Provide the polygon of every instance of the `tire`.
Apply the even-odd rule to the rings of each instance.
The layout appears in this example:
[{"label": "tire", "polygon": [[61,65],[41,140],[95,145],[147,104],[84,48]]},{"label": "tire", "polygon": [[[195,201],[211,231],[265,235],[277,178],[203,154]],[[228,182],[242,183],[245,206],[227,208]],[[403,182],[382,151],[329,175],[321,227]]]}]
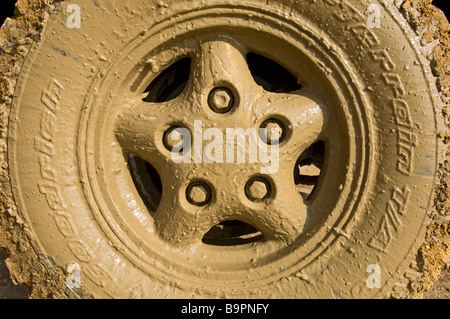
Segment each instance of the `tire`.
[{"label": "tire", "polygon": [[[427,58],[397,6],[388,1],[303,1],[301,5],[287,1],[186,2],[110,1],[79,1],[78,7],[61,0],[46,7],[40,0],[35,3],[34,21],[9,28],[9,37],[16,31],[19,42],[7,53],[16,60],[3,82],[4,107],[2,140],[4,152],[1,236],[10,257],[9,267],[16,281],[29,285],[35,298],[369,298],[406,297],[414,290],[413,281],[421,275],[419,247],[425,242],[428,220],[434,208],[440,163],[444,163],[445,151],[438,134],[446,127],[441,114],[443,104]],[[199,130],[227,140],[228,128],[279,128],[267,140],[254,136],[259,151],[265,146],[276,156],[267,161],[252,161],[250,147],[241,159],[216,156],[222,148],[205,135],[198,145]],[[181,132],[182,149],[173,143],[173,132]]]}]

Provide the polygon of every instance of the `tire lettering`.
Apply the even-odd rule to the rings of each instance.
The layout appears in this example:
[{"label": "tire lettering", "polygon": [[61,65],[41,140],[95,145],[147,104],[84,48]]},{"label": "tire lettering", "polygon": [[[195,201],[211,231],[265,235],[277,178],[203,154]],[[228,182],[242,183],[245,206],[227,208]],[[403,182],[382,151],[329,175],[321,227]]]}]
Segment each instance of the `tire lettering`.
[{"label": "tire lettering", "polygon": [[66,238],[74,238],[78,237],[78,231],[69,214],[63,211],[58,212],[54,214],[54,219],[57,226],[60,231],[64,236]]},{"label": "tire lettering", "polygon": [[90,265],[95,262],[96,256],[93,250],[83,240],[79,238],[79,232],[71,216],[66,210],[67,206],[62,193],[60,187],[57,183],[57,172],[52,166],[52,159],[55,154],[54,145],[54,138],[57,131],[57,118],[61,96],[65,88],[54,78],[47,88],[42,91],[41,102],[45,108],[41,115],[40,130],[39,135],[35,138],[34,142],[35,149],[38,153],[41,180],[39,181],[38,186],[39,191],[45,198],[48,205],[53,212],[53,218],[58,229],[61,233],[68,241],[68,246],[73,255],[81,262],[86,264],[81,267],[84,275],[98,285],[105,288],[105,292],[112,297],[116,297],[120,291],[115,285],[112,278],[100,264]]},{"label": "tire lettering", "polygon": [[368,245],[371,247],[383,252],[386,252],[389,245],[394,237],[394,233],[398,231],[399,227],[402,226],[401,217],[404,213],[408,203],[411,191],[406,185],[405,187],[401,188],[395,187],[392,189],[390,199],[386,203],[386,214],[383,218],[376,234],[369,241]]},{"label": "tire lettering", "polygon": [[365,47],[370,48],[379,44],[380,44],[380,42],[378,38],[373,31],[367,27],[368,26],[363,23],[358,23],[360,24],[353,25],[349,27],[350,30],[356,39],[358,39]]},{"label": "tire lettering", "polygon": [[45,195],[45,197],[49,206],[52,210],[61,210],[65,209],[66,205],[62,197],[60,189],[56,185],[46,182],[42,182],[40,183],[39,184],[39,190],[41,194]]},{"label": "tire lettering", "polygon": [[404,96],[406,92],[402,83],[399,75],[394,73],[384,73],[383,76],[384,82],[392,87],[394,95],[394,98],[400,98]]},{"label": "tire lettering", "polygon": [[389,55],[386,49],[382,49],[380,50],[373,50],[369,51],[371,58],[375,61],[380,63],[382,68],[386,71],[388,72],[393,71],[396,67]]},{"label": "tire lettering", "polygon": [[413,131],[413,121],[408,103],[403,98],[406,93],[401,77],[397,73],[393,72],[395,70],[395,66],[386,50],[370,50],[370,55],[373,61],[381,64],[382,68],[388,72],[382,74],[382,79],[385,84],[391,86],[393,94],[392,102],[391,103],[393,110],[395,123],[397,126],[396,130],[397,136],[397,162],[396,169],[404,175],[409,176],[413,175],[413,163],[415,147],[418,145],[418,137]]}]

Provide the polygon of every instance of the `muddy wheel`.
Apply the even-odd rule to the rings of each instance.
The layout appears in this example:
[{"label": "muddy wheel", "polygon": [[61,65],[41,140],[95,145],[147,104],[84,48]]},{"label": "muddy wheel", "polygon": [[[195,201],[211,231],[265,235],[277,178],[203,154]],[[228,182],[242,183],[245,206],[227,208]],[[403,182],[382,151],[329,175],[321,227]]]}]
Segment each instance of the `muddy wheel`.
[{"label": "muddy wheel", "polygon": [[3,145],[5,161],[3,203],[7,208],[2,219],[2,237],[21,249],[10,249],[12,273],[22,282],[21,268],[32,273],[35,296],[180,298],[187,297],[367,298],[404,296],[411,288],[410,281],[420,274],[416,265],[417,251],[424,241],[428,212],[432,210],[438,164],[444,160],[437,136],[444,124],[440,114],[442,104],[427,60],[397,6],[387,1],[303,1],[301,5],[287,1],[165,1],[97,1],[57,2],[42,11],[42,25],[12,52],[20,58],[7,77],[12,99],[5,102]]}]

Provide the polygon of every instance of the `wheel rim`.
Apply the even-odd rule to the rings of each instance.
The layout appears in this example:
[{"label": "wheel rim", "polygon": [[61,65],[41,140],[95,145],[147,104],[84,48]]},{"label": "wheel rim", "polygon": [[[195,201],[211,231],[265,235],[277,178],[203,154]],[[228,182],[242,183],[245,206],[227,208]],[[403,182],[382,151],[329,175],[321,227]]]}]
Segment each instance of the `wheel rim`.
[{"label": "wheel rim", "polygon": [[[270,14],[263,16],[269,30],[264,30],[263,26],[237,22],[235,28],[229,30],[232,40],[211,33],[199,36],[205,30],[192,24],[191,19],[209,18],[208,25],[219,28],[222,21],[213,21],[207,11],[185,13],[185,20],[178,24],[192,26],[176,36],[176,40],[163,42],[151,50],[142,48],[144,40],[138,39],[130,48],[135,54],[134,64],[128,64],[125,80],[113,80],[113,74],[117,74],[120,59],[111,64],[103,80],[99,82],[99,95],[88,99],[83,132],[80,163],[86,163],[87,170],[80,166],[88,181],[85,185],[93,208],[110,238],[127,253],[128,257],[150,273],[156,269],[168,276],[181,278],[183,282],[194,282],[199,278],[207,279],[212,288],[217,284],[218,279],[234,278],[230,286],[242,286],[243,279],[260,284],[275,280],[285,271],[300,271],[335,241],[336,231],[342,230],[351,220],[355,204],[355,200],[342,200],[350,193],[359,193],[358,199],[363,198],[364,190],[360,187],[368,169],[362,146],[367,142],[370,122],[352,123],[350,113],[336,111],[336,104],[347,99],[346,106],[355,117],[368,118],[361,115],[365,110],[359,97],[353,97],[352,87],[344,88],[346,99],[337,93],[353,74],[344,74],[324,81],[323,77],[329,70],[317,67],[318,63],[314,63],[312,76],[299,75],[298,67],[290,69],[306,84],[300,91],[292,93],[268,93],[255,83],[244,56],[250,52],[267,53],[267,45],[261,45],[261,39],[251,41],[238,35],[243,28],[251,34],[268,34],[271,40],[283,44],[291,56],[302,55],[305,60],[311,58],[276,29]],[[222,130],[229,128],[259,128],[265,121],[275,119],[287,128],[284,139],[280,143],[280,171],[276,174],[261,174],[261,164],[230,163],[225,171],[212,163],[192,163],[183,167],[173,162],[170,151],[163,145],[164,133],[172,127],[186,127],[195,136],[194,121],[201,119],[205,129],[214,127],[220,121]],[[171,61],[190,56],[193,71],[185,89],[177,97],[166,102],[150,103],[142,101],[142,94],[150,79],[156,77]],[[153,213],[144,209],[123,156],[123,152],[144,158],[153,165],[161,177],[163,188],[161,202]],[[305,202],[297,192],[293,175],[301,154],[317,141],[323,141],[326,146],[321,177],[316,189]],[[256,240],[250,245],[220,247],[203,243],[202,239],[215,225],[234,220],[253,226]],[[236,73],[221,72],[223,77],[213,75],[201,76],[211,68],[199,67],[201,57],[207,56],[206,61],[221,67],[216,58],[227,52],[240,61]],[[234,102],[225,112],[214,112],[207,101],[211,91],[224,87],[232,93]],[[187,200],[186,191],[192,182],[203,183],[211,189],[209,198],[201,210]],[[264,179],[271,190],[260,202],[251,200],[246,192],[246,184],[254,178]],[[308,42],[314,49],[318,48],[310,30],[303,30],[304,34],[292,36],[300,43]],[[340,64],[336,57],[317,57],[325,66],[339,69]],[[155,31],[158,35],[177,33],[172,27]],[[332,163],[329,158],[339,152],[349,154]],[[332,189],[340,195],[323,201],[324,195]],[[201,261],[202,266],[183,266],[186,260]],[[170,251],[165,257],[155,252],[156,246]],[[167,112],[167,108],[177,111],[185,109],[187,104],[192,106],[187,116],[185,112]],[[117,116],[106,115],[105,105],[111,106]],[[147,68],[148,76],[136,79],[136,74]],[[275,264],[284,265],[276,273],[269,268]],[[220,188],[219,180],[226,180],[227,189]],[[230,12],[227,18],[238,20],[239,16]],[[303,125],[310,128],[300,133],[296,130]],[[348,126],[344,129],[337,129],[343,122]],[[297,120],[299,112],[308,115]],[[98,155],[93,154],[92,149],[101,149]],[[253,274],[248,274],[249,269],[259,269]],[[342,134],[337,139],[330,132]],[[178,48],[176,54],[172,49],[175,43]],[[155,267],[155,258],[162,264]],[[186,40],[194,34],[195,41]],[[101,100],[103,108],[95,107]],[[114,172],[113,177],[107,176],[109,171]],[[285,176],[290,176],[289,183],[284,180]],[[155,119],[158,126],[150,126]],[[116,194],[125,194],[119,200]],[[289,25],[287,21],[282,21],[285,27]],[[214,80],[205,84],[207,78]],[[111,87],[120,87],[113,92]],[[298,105],[305,107],[300,112]],[[173,214],[174,207],[180,210]],[[159,67],[157,61],[164,61]]]}]

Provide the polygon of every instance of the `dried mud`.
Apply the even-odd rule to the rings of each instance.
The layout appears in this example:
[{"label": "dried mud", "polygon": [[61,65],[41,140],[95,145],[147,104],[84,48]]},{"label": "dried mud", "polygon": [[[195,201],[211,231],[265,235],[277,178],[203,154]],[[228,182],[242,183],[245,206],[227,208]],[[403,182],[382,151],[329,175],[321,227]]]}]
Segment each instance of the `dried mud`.
[{"label": "dried mud", "polygon": [[[6,263],[10,271],[13,282],[28,287],[30,298],[69,298],[88,297],[79,292],[70,291],[65,284],[68,275],[50,260],[38,255],[31,245],[25,228],[21,220],[15,213],[14,203],[9,200],[11,191],[8,187],[8,168],[5,150],[6,126],[3,119],[8,116],[6,107],[11,101],[14,83],[10,80],[17,76],[28,49],[33,40],[38,40],[40,32],[47,16],[46,9],[59,0],[19,0],[16,6],[15,18],[6,20],[0,31],[0,140],[2,153],[0,153],[0,180],[2,184],[0,199],[0,245],[8,257]],[[431,221],[428,227],[425,241],[419,251],[418,265],[423,275],[410,285],[410,298],[450,298],[450,272],[447,263],[450,257],[450,192],[449,188],[450,164],[448,159],[450,154],[450,128],[445,131],[438,132],[438,136],[447,147],[446,158],[439,171],[439,184],[436,190],[435,209],[429,213]],[[416,33],[421,37],[423,46],[431,44],[433,48],[428,57],[436,80],[436,84],[446,102],[442,112],[447,128],[450,123],[450,113],[448,101],[450,100],[450,27],[444,14],[432,5],[432,0],[405,0],[402,5],[402,12]]]},{"label": "dried mud", "polygon": [[[442,95],[445,105],[441,111],[447,128],[446,131],[438,132],[438,136],[446,146],[446,160],[441,165],[438,173],[439,183],[436,189],[435,204],[435,210],[429,212],[431,221],[427,229],[426,239],[419,251],[419,266],[423,275],[411,285],[411,296],[417,298],[434,296],[435,290],[424,296],[423,294],[433,288],[435,282],[438,278],[443,268],[450,257],[450,227],[449,223],[450,213],[450,193],[449,186],[450,167],[449,160],[450,150],[449,146],[450,138],[450,129],[448,129],[450,121],[449,112],[450,86],[450,26],[443,12],[432,5],[432,0],[417,0],[413,1],[407,0],[401,5],[404,15],[417,35],[421,36],[421,46],[434,45],[434,48],[427,57],[430,62],[437,86]],[[449,282],[448,274],[445,278],[440,278],[440,282]]]}]

